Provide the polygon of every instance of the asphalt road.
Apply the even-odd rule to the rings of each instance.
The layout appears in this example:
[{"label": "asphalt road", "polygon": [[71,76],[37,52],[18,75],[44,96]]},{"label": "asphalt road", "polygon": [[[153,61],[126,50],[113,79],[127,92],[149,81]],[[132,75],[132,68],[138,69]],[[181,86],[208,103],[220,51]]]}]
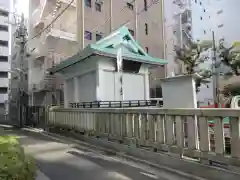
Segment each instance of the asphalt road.
[{"label": "asphalt road", "polygon": [[24,145],[26,152],[32,154],[37,161],[40,171],[45,175],[45,179],[56,180],[80,180],[78,179],[85,180],[155,180],[190,180],[165,171],[146,166],[146,165],[137,163],[127,160],[122,159],[114,155],[95,150],[92,150],[86,147],[82,147],[78,148],[71,144],[66,144],[41,135],[37,133],[21,133],[17,131],[11,131],[11,130],[6,133],[18,135],[22,144]]}]

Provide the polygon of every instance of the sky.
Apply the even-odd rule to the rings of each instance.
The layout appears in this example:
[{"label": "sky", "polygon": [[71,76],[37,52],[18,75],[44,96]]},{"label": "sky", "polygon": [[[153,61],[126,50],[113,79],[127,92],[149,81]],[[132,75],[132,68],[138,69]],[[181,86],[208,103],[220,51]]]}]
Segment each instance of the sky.
[{"label": "sky", "polygon": [[29,9],[29,5],[27,4],[29,4],[29,0],[17,0],[16,6],[17,8],[17,14],[21,14],[24,13],[24,15],[27,19],[29,14],[28,11],[29,13],[28,7]]}]

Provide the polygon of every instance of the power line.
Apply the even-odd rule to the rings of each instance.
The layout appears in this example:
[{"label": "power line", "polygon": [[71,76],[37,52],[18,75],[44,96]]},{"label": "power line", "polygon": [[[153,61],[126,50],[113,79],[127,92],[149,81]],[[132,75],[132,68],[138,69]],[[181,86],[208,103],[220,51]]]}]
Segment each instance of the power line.
[{"label": "power line", "polygon": [[74,1],[75,0],[72,0],[58,15],[53,19],[51,23],[47,25],[44,29],[41,30],[43,31],[41,31],[31,38],[32,39],[27,40],[27,42],[31,40],[32,40],[40,35],[50,27],[63,13],[71,6]]},{"label": "power line", "polygon": [[[38,33],[30,39],[28,41],[32,40],[40,35],[45,31],[52,25],[53,25],[54,22],[68,9],[74,1],[75,0],[72,0],[59,14],[55,17],[51,23],[46,26],[43,30]],[[104,25],[110,20],[112,19],[112,16],[110,16],[104,23],[98,26],[97,26],[90,31],[94,31],[94,30],[99,28],[100,27]],[[120,13],[128,6],[124,6],[119,12]],[[134,3],[136,0],[133,0]]]},{"label": "power line", "polygon": [[[154,5],[159,3],[161,1],[159,0],[152,0],[152,3],[145,8],[145,7],[136,14],[136,16],[138,16],[143,12],[144,12],[146,8],[149,9]],[[126,21],[122,24],[113,30],[113,31],[116,30],[122,26],[126,24],[127,24],[133,20],[133,18],[130,19]]]}]

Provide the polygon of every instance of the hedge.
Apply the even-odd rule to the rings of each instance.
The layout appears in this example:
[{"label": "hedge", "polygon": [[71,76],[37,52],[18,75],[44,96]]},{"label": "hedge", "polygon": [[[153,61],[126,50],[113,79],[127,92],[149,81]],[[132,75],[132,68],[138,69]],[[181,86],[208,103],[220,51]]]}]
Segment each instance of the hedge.
[{"label": "hedge", "polygon": [[36,171],[37,169],[35,160],[31,157],[26,155],[23,148],[20,144],[17,138],[18,137],[10,136],[0,136],[0,180],[35,180],[36,178]]}]

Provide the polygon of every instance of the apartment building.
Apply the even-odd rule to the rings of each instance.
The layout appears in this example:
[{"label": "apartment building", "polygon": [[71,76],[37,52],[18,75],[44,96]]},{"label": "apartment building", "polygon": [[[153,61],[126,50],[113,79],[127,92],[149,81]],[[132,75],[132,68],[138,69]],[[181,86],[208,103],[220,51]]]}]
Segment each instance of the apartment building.
[{"label": "apartment building", "polygon": [[[29,92],[33,97],[30,103],[41,105],[55,103],[59,103],[62,99],[62,82],[60,78],[56,76],[49,75],[47,69],[57,64],[76,53],[81,49],[89,44],[94,42],[109,34],[113,30],[117,29],[123,25],[127,26],[132,34],[142,47],[150,54],[155,57],[164,58],[164,38],[162,8],[162,2],[159,0],[127,0],[123,1],[117,0],[84,0],[81,8],[81,0],[75,1],[69,6],[70,0],[47,0],[43,1],[37,0],[30,0],[29,11],[29,41],[28,46],[32,48],[31,55],[31,59],[29,62]],[[154,79],[164,77],[165,72],[163,67],[157,68],[152,68],[151,73],[152,94],[156,96],[156,87],[160,86],[159,81]],[[47,26],[66,8],[65,12],[50,26]],[[77,7],[81,9],[77,12]],[[81,42],[79,44],[79,37]]]},{"label": "apartment building", "polygon": [[5,113],[6,107],[8,100],[8,84],[9,86],[8,72],[10,68],[9,57],[9,36],[10,38],[9,31],[9,26],[8,22],[9,20],[10,2],[5,0],[0,0],[0,115],[2,115]]}]

